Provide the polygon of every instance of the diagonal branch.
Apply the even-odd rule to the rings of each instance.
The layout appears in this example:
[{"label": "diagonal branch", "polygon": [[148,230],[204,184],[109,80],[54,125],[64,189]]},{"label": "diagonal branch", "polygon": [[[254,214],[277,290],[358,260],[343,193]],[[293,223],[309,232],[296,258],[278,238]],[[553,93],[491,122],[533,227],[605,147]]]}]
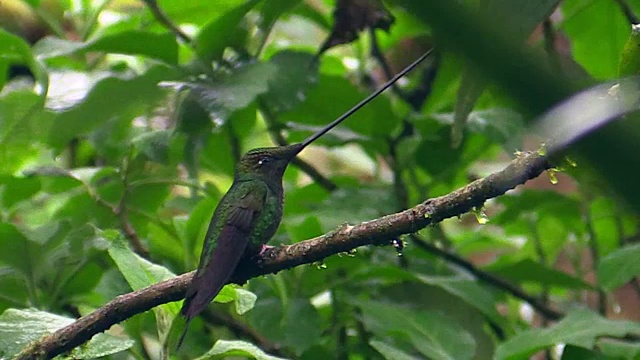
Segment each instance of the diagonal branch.
[{"label": "diagonal branch", "polygon": [[[547,158],[536,153],[531,153],[513,160],[505,169],[473,182],[466,186],[446,195],[428,200],[409,209],[355,225],[345,225],[327,234],[292,245],[276,247],[266,252],[257,265],[255,261],[246,261],[238,267],[232,282],[243,283],[254,277],[274,273],[300,265],[319,261],[329,256],[354,249],[366,245],[383,245],[400,235],[413,233],[427,226],[464,213],[475,207],[480,207],[487,200],[501,195],[520,184],[536,177],[551,166]],[[20,360],[33,359],[52,358],[86,342],[95,335],[126,319],[164,303],[181,300],[194,272],[190,272],[137,291],[119,296],[95,311],[67,326],[30,344],[15,358]]]}]

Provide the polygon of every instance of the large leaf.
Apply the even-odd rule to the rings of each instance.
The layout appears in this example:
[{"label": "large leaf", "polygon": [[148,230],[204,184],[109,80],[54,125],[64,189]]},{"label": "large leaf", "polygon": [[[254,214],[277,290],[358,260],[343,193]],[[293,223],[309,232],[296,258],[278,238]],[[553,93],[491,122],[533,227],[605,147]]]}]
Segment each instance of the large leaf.
[{"label": "large leaf", "polygon": [[475,353],[476,344],[472,336],[452,320],[438,313],[404,309],[397,305],[369,301],[358,304],[361,309],[363,321],[368,330],[380,337],[396,335],[409,340],[416,350],[431,359],[446,359],[455,360],[472,359]]},{"label": "large leaf", "polygon": [[496,310],[496,304],[492,294],[481,286],[475,281],[453,277],[436,277],[432,276],[418,275],[417,278],[422,282],[429,285],[437,286],[468,303],[470,306],[474,307],[490,319],[497,324],[501,324],[505,321]]},{"label": "large leaf", "polygon": [[509,339],[498,346],[495,356],[495,360],[508,359],[520,359],[526,357],[540,350],[561,343],[573,345],[588,349],[592,349],[598,337],[605,336],[620,337],[631,334],[636,336],[640,334],[640,324],[628,321],[615,321],[606,319],[589,310],[581,309],[572,311],[562,320],[553,327],[542,329],[533,329],[525,331]]},{"label": "large leaf", "polygon": [[45,59],[68,55],[76,53],[83,53],[91,51],[99,51],[109,53],[114,53],[132,55],[140,55],[163,61],[170,64],[176,64],[178,59],[178,46],[175,36],[170,33],[164,33],[160,34],[135,30],[130,30],[107,35],[90,40],[86,42],[76,42],[52,37],[48,37],[38,42],[34,47],[33,51],[36,56],[41,59]]},{"label": "large leaf", "polygon": [[622,247],[614,251],[601,259],[597,269],[598,279],[599,284],[608,292],[624,284],[640,274],[640,249],[640,244],[635,244]]},{"label": "large leaf", "polygon": [[572,276],[561,271],[547,267],[528,258],[514,263],[499,263],[484,267],[484,270],[494,273],[503,278],[518,282],[531,283],[536,283],[542,285],[553,286],[576,289],[594,289],[591,285],[580,279]]},{"label": "large leaf", "polygon": [[[320,74],[318,84],[309,89],[307,93],[300,93],[305,100],[290,111],[282,114],[280,118],[281,121],[318,126],[324,126],[348,110],[366,97],[368,93],[355,86],[342,76],[330,76]],[[357,112],[340,125],[352,130],[362,136],[380,139],[386,139],[398,124],[399,119],[392,110],[388,96],[384,93]],[[299,141],[309,134],[295,133],[290,137],[293,141]],[[325,141],[332,136],[330,132],[318,141]],[[341,128],[337,128],[332,131],[334,133]]]},{"label": "large leaf", "polygon": [[11,91],[0,97],[0,173],[6,173],[10,174],[22,168],[24,164],[38,155],[38,143],[47,137],[46,130],[49,125],[50,116],[42,113],[43,101],[38,95],[29,91]]},{"label": "large leaf", "polygon": [[[565,18],[561,25],[571,39],[573,57],[594,77],[604,79],[616,77],[618,73],[619,56],[630,33],[630,26],[616,2],[607,2],[593,1],[586,3],[580,0],[569,0],[561,2]],[[600,25],[596,27],[592,25],[596,23]]]},{"label": "large leaf", "polygon": [[322,333],[320,318],[318,313],[315,308],[311,305],[307,299],[291,299],[285,310],[286,312],[283,320],[283,324],[285,335],[285,339],[288,345],[295,349],[298,356],[306,350],[318,342]]},{"label": "large leaf", "polygon": [[204,355],[195,360],[225,359],[228,357],[237,357],[250,358],[258,360],[283,360],[283,358],[273,356],[266,353],[256,346],[250,343],[242,341],[236,341],[218,340],[210,350]]},{"label": "large leaf", "polygon": [[190,90],[193,97],[200,105],[204,109],[208,112],[211,119],[217,125],[222,125],[233,112],[244,108],[254,101],[257,96],[267,91],[269,82],[273,76],[276,68],[271,64],[267,63],[251,63],[236,68],[231,75],[225,77],[213,83],[173,82],[164,83],[167,85],[179,88],[185,88]]},{"label": "large leaf", "polygon": [[269,81],[269,90],[263,97],[271,112],[277,114],[291,110],[300,103],[306,100],[307,93],[310,87],[317,82],[317,74],[318,68],[316,63],[312,54],[303,52],[297,52],[285,50],[277,53],[269,59],[269,63],[275,65],[277,69],[275,76]]},{"label": "large leaf", "polygon": [[50,131],[48,142],[55,147],[61,147],[73,138],[86,134],[113,119],[125,119],[129,121],[134,117],[148,110],[149,104],[159,99],[164,92],[156,86],[158,82],[172,76],[172,72],[168,68],[157,66],[152,68],[142,75],[127,79],[109,77],[100,81],[94,86],[81,103],[59,114],[52,125],[55,131]]},{"label": "large leaf", "polygon": [[368,343],[381,354],[383,355],[385,359],[390,360],[415,360],[419,358],[412,356],[408,354],[402,350],[395,347],[384,342],[376,340],[372,340]]},{"label": "large leaf", "polygon": [[246,30],[243,29],[241,22],[247,12],[251,10],[260,0],[250,0],[241,3],[224,14],[204,26],[200,31],[194,40],[196,51],[202,60],[209,62],[213,60],[220,60],[223,54],[224,49],[229,46],[242,46],[243,44]]},{"label": "large leaf", "polygon": [[[151,263],[131,251],[127,245],[124,238],[114,231],[103,231],[101,235],[109,240],[112,244],[108,251],[114,262],[133,290],[138,290],[168,279],[176,276],[168,270],[160,265]],[[175,302],[156,306],[153,310],[156,317],[158,331],[163,344],[169,334],[173,320],[177,315],[179,311],[179,304]]]},{"label": "large leaf", "polygon": [[[19,353],[22,348],[44,335],[52,333],[57,330],[74,322],[75,319],[33,309],[7,309],[0,317],[0,355],[4,358],[11,358]],[[123,351],[133,346],[134,342],[128,338],[118,337],[106,333],[102,333],[95,336],[81,347],[76,347],[68,356],[74,359],[93,359],[110,355]]]}]

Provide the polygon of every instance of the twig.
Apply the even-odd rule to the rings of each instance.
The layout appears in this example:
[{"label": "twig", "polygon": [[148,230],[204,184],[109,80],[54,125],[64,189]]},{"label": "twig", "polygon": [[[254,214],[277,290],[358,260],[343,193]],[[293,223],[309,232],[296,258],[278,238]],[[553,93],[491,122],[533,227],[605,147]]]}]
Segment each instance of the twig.
[{"label": "twig", "polygon": [[[538,176],[552,166],[545,157],[535,153],[530,153],[514,160],[504,169],[441,197],[433,198],[406,210],[352,226],[344,225],[327,234],[291,245],[276,247],[266,251],[258,261],[246,259],[238,266],[231,282],[245,283],[248,279],[262,275],[274,273],[300,265],[316,262],[332,255],[352,250],[360,246],[388,244],[388,239],[396,238],[403,234],[413,233],[427,226],[464,213],[475,207],[479,207],[487,200],[501,195],[520,184]],[[105,331],[115,324],[161,304],[181,300],[194,273],[190,272],[139,290],[119,296],[93,312],[62,328],[28,345],[15,359],[19,360],[52,358],[86,342],[96,334]],[[546,315],[558,317],[562,314],[548,310]],[[531,299],[534,307],[535,301]]]},{"label": "twig", "polygon": [[[319,185],[330,192],[337,190],[337,185],[319,172],[314,166],[303,160],[297,157],[290,162],[305,173]],[[285,146],[289,144],[275,125],[276,121],[275,117],[266,104],[260,98],[258,101],[259,108],[263,116],[268,128],[273,141],[279,146]]]},{"label": "twig", "polygon": [[[394,74],[392,70],[380,48],[379,43],[377,38],[377,34],[374,28],[369,28],[369,33],[371,41],[371,56],[377,60],[382,69],[385,76],[385,81],[393,78]],[[392,84],[392,89],[398,96],[406,102],[409,103],[407,94],[396,84]]]},{"label": "twig", "polygon": [[158,5],[156,0],[143,0],[144,2],[149,8],[151,12],[158,21],[159,22],[184,42],[190,45],[192,39],[170,20],[167,16]]},{"label": "twig", "polygon": [[[597,240],[597,236],[595,230],[593,226],[593,219],[590,215],[589,205],[585,203],[583,211],[586,218],[586,222],[588,237],[588,245],[590,253],[591,253],[592,267],[595,270],[598,265],[600,261],[600,258]],[[602,288],[598,287],[597,291],[598,311],[602,316],[606,316],[607,306],[607,300],[605,291]]]},{"label": "twig", "polygon": [[564,314],[556,310],[550,308],[537,298],[528,294],[520,288],[496,276],[478,269],[471,263],[464,259],[437,247],[423,240],[417,236],[411,236],[413,243],[421,248],[463,268],[471,273],[478,279],[497,288],[507,292],[514,296],[527,302],[537,311],[547,319],[556,320],[564,316]]},{"label": "twig", "polygon": [[123,193],[119,201],[117,206],[113,208],[113,212],[119,219],[122,230],[133,249],[137,254],[144,258],[149,259],[149,252],[143,244],[132,225],[130,223],[128,219],[126,205],[128,194],[130,190],[129,179],[130,164],[132,157],[133,149],[130,147],[128,154],[123,160],[120,170],[121,174],[121,179],[123,187]]}]

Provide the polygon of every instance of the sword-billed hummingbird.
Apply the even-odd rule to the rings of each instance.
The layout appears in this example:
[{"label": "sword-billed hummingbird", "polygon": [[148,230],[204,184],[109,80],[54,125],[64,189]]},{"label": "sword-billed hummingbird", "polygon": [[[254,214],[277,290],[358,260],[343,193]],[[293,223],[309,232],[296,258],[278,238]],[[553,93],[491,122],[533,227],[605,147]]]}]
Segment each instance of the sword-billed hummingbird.
[{"label": "sword-billed hummingbird", "polygon": [[211,219],[204,243],[198,268],[187,290],[181,313],[188,320],[178,343],[179,348],[187,331],[189,322],[205,308],[229,280],[243,256],[257,254],[263,251],[267,243],[275,233],[282,218],[283,202],[283,174],[290,161],[308,145],[350,116],[396,82],[426,58],[432,51],[428,51],[373,93],[335,120],[300,143],[284,146],[253,149],[242,156],[235,168],[234,180],[232,186],[220,201]]}]

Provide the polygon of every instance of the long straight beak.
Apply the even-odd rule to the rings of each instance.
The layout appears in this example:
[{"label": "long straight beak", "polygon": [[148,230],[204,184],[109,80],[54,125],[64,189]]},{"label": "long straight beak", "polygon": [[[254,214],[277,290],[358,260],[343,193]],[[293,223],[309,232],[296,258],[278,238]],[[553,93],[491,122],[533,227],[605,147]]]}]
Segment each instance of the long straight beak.
[{"label": "long straight beak", "polygon": [[418,65],[432,53],[433,49],[430,49],[422,55],[416,60],[388,81],[377,90],[368,96],[346,112],[322,129],[310,136],[302,142],[299,152],[311,143],[326,133],[344,120],[349,117],[395,83]]}]

